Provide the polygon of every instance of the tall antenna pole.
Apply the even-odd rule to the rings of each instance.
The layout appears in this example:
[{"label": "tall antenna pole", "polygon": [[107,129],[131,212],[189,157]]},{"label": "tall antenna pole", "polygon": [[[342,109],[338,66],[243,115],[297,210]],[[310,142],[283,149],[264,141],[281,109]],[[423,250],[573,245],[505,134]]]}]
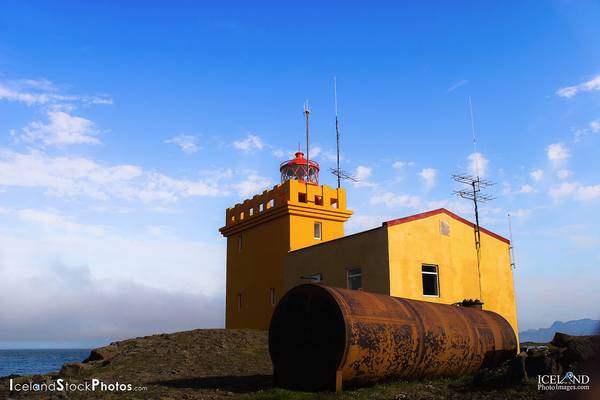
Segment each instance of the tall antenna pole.
[{"label": "tall antenna pole", "polygon": [[511,258],[511,266],[514,270],[516,268],[516,264],[515,257],[512,230],[511,216],[509,212],[507,215],[509,231],[509,235],[510,245],[509,249]]},{"label": "tall antenna pole", "polygon": [[334,93],[335,113],[335,117],[336,139],[336,155],[337,159],[336,170],[338,171],[337,178],[337,188],[339,189],[341,186],[341,180],[339,172],[340,170],[340,139],[339,126],[338,111],[337,96],[337,92],[336,77],[334,77]]},{"label": "tall antenna pole", "polygon": [[336,77],[334,77],[334,94],[335,116],[336,142],[336,168],[330,168],[329,171],[330,172],[337,177],[337,188],[340,189],[341,187],[341,180],[347,180],[357,182],[358,180],[349,173],[345,171],[340,168],[340,139],[339,122],[338,111],[337,92],[337,88]]},{"label": "tall antenna pole", "polygon": [[477,150],[477,146],[475,130],[474,117],[472,103],[470,95],[468,98],[469,102],[469,106],[471,121],[472,138],[473,146],[473,150],[475,166],[475,175],[479,178],[478,154]]},{"label": "tall antenna pole", "polygon": [[473,111],[471,98],[469,95],[469,107],[471,120],[472,140],[473,144],[474,170],[475,176],[465,174],[453,175],[453,179],[457,182],[470,186],[469,189],[454,191],[454,194],[462,198],[467,199],[472,201],[474,205],[475,222],[474,231],[475,246],[477,261],[477,268],[479,280],[479,286],[480,298],[482,298],[482,292],[480,266],[481,262],[481,241],[478,206],[481,203],[495,199],[493,197],[481,192],[482,188],[486,188],[495,184],[490,181],[481,179],[479,175],[479,168],[478,164],[479,158],[479,153],[477,152],[475,128]]},{"label": "tall antenna pole", "polygon": [[306,122],[306,167],[307,165],[306,174],[307,174],[306,179],[306,183],[308,183],[310,178],[310,174],[309,153],[309,122],[310,108],[307,100],[304,105],[304,111]]}]

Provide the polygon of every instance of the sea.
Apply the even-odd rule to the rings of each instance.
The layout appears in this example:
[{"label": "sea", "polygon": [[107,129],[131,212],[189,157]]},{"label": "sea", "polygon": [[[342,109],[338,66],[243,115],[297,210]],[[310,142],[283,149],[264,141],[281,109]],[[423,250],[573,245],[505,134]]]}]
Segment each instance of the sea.
[{"label": "sea", "polygon": [[15,350],[4,350],[0,349],[0,377],[11,375],[22,375],[43,374],[60,370],[63,364],[67,362],[82,362],[90,353],[91,349],[37,349]]}]

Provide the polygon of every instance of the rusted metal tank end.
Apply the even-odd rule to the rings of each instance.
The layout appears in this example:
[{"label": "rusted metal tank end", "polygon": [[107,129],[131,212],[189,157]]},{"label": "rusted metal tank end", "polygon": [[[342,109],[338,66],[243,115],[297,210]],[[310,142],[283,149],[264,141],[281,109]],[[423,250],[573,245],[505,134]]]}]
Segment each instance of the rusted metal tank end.
[{"label": "rusted metal tank end", "polygon": [[283,297],[274,311],[270,324],[269,335],[269,349],[274,368],[277,385],[295,390],[314,391],[334,388],[337,370],[345,356],[346,342],[346,326],[341,309],[333,297],[323,286],[308,284],[298,286],[290,290]]},{"label": "rusted metal tank end", "polygon": [[309,284],[294,287],[281,300],[273,313],[269,333],[269,346],[275,374],[279,385],[290,389],[311,391],[322,390],[341,390],[342,384],[356,386],[372,383],[393,377],[406,378],[462,375],[474,372],[483,366],[491,367],[516,354],[516,337],[509,323],[498,314],[469,307],[461,307],[392,297],[384,295]]}]

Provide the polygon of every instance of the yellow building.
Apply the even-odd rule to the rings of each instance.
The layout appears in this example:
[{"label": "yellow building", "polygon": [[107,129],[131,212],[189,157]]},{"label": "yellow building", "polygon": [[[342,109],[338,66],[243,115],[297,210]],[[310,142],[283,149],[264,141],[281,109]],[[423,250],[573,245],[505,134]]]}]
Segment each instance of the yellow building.
[{"label": "yellow building", "polygon": [[293,286],[310,281],[413,299],[450,304],[458,303],[466,299],[477,299],[483,302],[483,309],[494,311],[503,316],[517,333],[516,304],[508,240],[481,227],[481,249],[479,266],[474,244],[474,224],[445,209],[440,209],[400,219],[384,222],[381,227],[344,237],[343,223],[353,214],[346,207],[345,191],[318,184],[318,164],[304,160],[302,152],[297,152],[296,158],[281,165],[282,184],[226,210],[226,225],[219,230],[227,239],[226,327],[267,329],[272,312],[279,298]]},{"label": "yellow building", "polygon": [[227,239],[226,312],[226,328],[250,328],[267,329],[273,309],[284,292],[284,264],[286,255],[291,251],[327,241],[343,237],[344,233],[343,223],[353,214],[346,207],[345,190],[318,184],[319,165],[314,162],[307,163],[302,152],[298,152],[295,159],[281,165],[282,183],[231,208],[226,210],[226,225],[219,230]]},{"label": "yellow building", "polygon": [[466,299],[477,299],[484,303],[482,309],[493,311],[504,317],[518,334],[515,295],[508,240],[481,227],[481,248],[479,269],[474,243],[474,224],[443,208],[407,217],[385,222],[380,227],[341,238],[325,243],[292,251],[287,255],[284,267],[285,290],[298,284],[307,282],[307,278],[335,287],[345,287],[412,299],[449,304],[459,303]]}]

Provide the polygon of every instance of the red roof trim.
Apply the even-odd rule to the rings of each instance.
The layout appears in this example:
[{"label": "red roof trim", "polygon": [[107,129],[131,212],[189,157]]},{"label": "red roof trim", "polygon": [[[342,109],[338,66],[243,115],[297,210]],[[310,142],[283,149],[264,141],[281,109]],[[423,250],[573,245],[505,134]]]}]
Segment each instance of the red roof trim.
[{"label": "red roof trim", "polygon": [[[440,208],[431,211],[425,212],[402,218],[392,220],[384,222],[383,225],[387,226],[391,226],[425,218],[439,214],[445,214],[469,226],[474,228],[475,224],[444,208]],[[491,236],[508,244],[511,242],[506,238],[491,231],[485,228],[480,227],[480,231],[485,233]]]}]

